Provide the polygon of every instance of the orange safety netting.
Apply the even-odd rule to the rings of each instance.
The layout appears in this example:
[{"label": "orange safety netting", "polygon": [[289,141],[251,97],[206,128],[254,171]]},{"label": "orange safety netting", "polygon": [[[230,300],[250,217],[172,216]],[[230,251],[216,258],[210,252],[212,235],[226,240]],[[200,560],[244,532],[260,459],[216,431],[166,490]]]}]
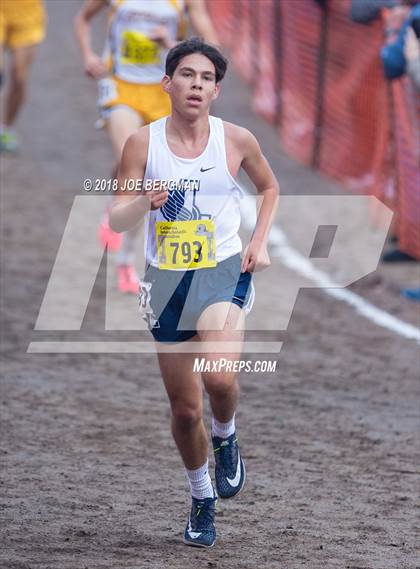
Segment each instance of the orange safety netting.
[{"label": "orange safety netting", "polygon": [[252,52],[255,42],[255,37],[253,33],[253,22],[251,22],[251,2],[242,2],[234,3],[235,9],[234,18],[237,23],[232,46],[232,54],[233,60],[237,69],[246,81],[252,82],[252,63],[253,61]]},{"label": "orange safety netting", "polygon": [[367,26],[350,21],[350,0],[329,1],[324,8],[316,0],[283,1],[277,0],[207,0],[208,7],[223,44],[230,48],[235,65],[242,76],[253,88],[253,109],[278,127],[282,147],[291,156],[346,184],[352,190],[374,195],[393,208],[397,215],[397,229],[402,249],[420,258],[418,234],[419,178],[418,169],[419,143],[415,131],[418,110],[408,80],[394,82],[392,86],[385,80],[379,52],[384,42],[383,24],[379,19]]},{"label": "orange safety netting", "polygon": [[381,190],[377,183],[382,169],[384,153],[387,145],[389,128],[387,88],[379,55],[383,40],[382,22],[378,20],[367,27],[353,23],[349,18],[349,2],[343,1],[334,4],[328,15],[328,26],[323,104],[322,131],[319,168],[324,173],[334,178],[342,180],[355,190],[378,194]]},{"label": "orange safety netting", "polygon": [[280,132],[282,147],[290,154],[306,164],[310,165],[312,161],[316,121],[317,66],[321,28],[321,11],[318,5],[312,0],[302,0],[298,2],[283,4],[281,15],[282,53],[276,55],[282,59],[282,76],[278,95],[281,99],[282,113],[281,117]]},{"label": "orange safety netting", "polygon": [[216,1],[212,0],[207,2],[207,9],[212,20],[215,28],[222,44],[227,47],[230,48],[235,41],[235,34],[237,30],[237,20],[235,16],[235,7],[236,3],[231,0],[218,0]]},{"label": "orange safety netting", "polygon": [[261,0],[254,4],[256,9],[255,15],[258,27],[255,32],[255,48],[253,54],[253,81],[254,87],[253,110],[268,120],[273,122],[276,120],[277,106],[277,96],[276,85],[277,81],[276,72],[275,50],[273,48],[273,43],[275,40],[275,22],[279,15],[279,11],[272,0]]},{"label": "orange safety netting", "polygon": [[393,82],[392,90],[395,114],[395,145],[398,182],[398,200],[397,209],[398,215],[397,224],[400,250],[420,259],[420,180],[419,159],[420,155],[419,134],[420,114],[419,99],[409,78],[405,77],[403,79]]}]

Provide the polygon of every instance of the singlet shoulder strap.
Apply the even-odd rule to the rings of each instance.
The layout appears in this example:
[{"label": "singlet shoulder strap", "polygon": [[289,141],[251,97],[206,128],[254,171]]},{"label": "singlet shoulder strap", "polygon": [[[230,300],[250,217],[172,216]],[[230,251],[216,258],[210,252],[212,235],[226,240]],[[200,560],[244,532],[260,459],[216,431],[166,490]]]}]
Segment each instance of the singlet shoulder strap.
[{"label": "singlet shoulder strap", "polygon": [[213,116],[214,115],[209,115],[209,123],[210,121],[212,135],[221,138],[222,142],[224,142],[224,130],[223,121],[221,118]]},{"label": "singlet shoulder strap", "polygon": [[[150,123],[149,126],[149,135],[150,139],[154,136],[159,135],[165,136],[165,131],[166,117],[157,120]],[[150,140],[149,142],[150,145]]]}]

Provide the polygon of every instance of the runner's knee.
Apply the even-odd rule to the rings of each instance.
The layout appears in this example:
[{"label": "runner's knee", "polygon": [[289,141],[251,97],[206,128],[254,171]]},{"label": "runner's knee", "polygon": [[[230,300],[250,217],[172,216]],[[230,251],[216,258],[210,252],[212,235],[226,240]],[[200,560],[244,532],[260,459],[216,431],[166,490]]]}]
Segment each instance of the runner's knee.
[{"label": "runner's knee", "polygon": [[172,410],[172,418],[176,425],[184,429],[189,429],[197,425],[201,421],[202,417],[202,410],[200,406],[197,406],[183,402],[174,402],[171,404]]},{"label": "runner's knee", "polygon": [[209,395],[222,395],[230,393],[233,389],[237,389],[236,373],[221,373],[210,372],[206,373],[202,373],[202,377],[205,385],[206,390]]},{"label": "runner's knee", "polygon": [[11,81],[13,90],[19,90],[21,91],[25,89],[27,81],[27,73],[26,69],[22,66],[18,65],[13,65],[11,71]]}]

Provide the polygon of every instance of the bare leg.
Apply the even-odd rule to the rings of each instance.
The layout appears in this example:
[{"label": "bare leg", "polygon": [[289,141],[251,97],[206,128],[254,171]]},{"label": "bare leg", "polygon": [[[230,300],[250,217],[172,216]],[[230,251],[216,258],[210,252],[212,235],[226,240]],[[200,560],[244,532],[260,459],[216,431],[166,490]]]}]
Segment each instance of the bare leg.
[{"label": "bare leg", "polygon": [[121,107],[113,110],[107,120],[107,128],[111,141],[116,162],[119,163],[124,145],[128,138],[132,134],[142,126],[142,121],[139,115],[132,109],[125,107]]},{"label": "bare leg", "polygon": [[[224,301],[210,306],[200,316],[197,327],[200,340],[206,342],[214,342],[215,350],[211,355],[202,354],[214,362],[222,357],[232,364],[240,358],[244,335],[244,312],[236,305]],[[213,415],[216,420],[224,423],[230,421],[234,415],[238,400],[239,392],[239,387],[237,379],[237,372],[227,369],[219,372],[203,372],[202,377],[206,390],[209,395]],[[217,353],[217,346],[227,342],[235,342],[236,351],[229,353]]]},{"label": "bare leg", "polygon": [[36,46],[30,46],[14,49],[11,53],[11,78],[9,90],[6,99],[5,114],[4,121],[5,125],[9,127],[13,125],[25,99],[27,91],[27,86],[29,73],[36,50]]},{"label": "bare leg", "polygon": [[3,83],[4,77],[4,45],[0,43],[0,88],[1,88]]},{"label": "bare leg", "polygon": [[[143,125],[142,119],[136,112],[128,108],[121,107],[113,110],[108,119],[107,124],[108,131],[112,144],[115,158],[119,163],[126,140]],[[130,265],[134,264],[135,254],[135,241],[138,231],[138,227],[135,227],[123,234],[121,247],[118,254],[117,261],[118,265]]]},{"label": "bare leg", "polygon": [[185,353],[177,353],[175,345],[173,353],[157,353],[162,376],[169,399],[172,413],[171,420],[172,433],[186,468],[190,470],[200,468],[208,458],[208,442],[206,430],[203,421],[203,392],[200,375],[193,372],[193,361],[197,354]]}]

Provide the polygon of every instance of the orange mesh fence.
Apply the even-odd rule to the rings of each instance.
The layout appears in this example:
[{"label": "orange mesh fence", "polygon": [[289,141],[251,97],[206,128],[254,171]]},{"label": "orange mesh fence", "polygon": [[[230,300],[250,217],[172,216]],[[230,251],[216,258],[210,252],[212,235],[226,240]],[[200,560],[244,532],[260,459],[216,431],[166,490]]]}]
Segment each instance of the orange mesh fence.
[{"label": "orange mesh fence", "polygon": [[398,81],[394,81],[392,87],[395,115],[395,146],[398,181],[398,205],[397,209],[398,215],[397,223],[400,249],[416,258],[420,259],[420,206],[419,133],[420,115],[419,100],[410,79],[406,77]]},{"label": "orange mesh fence", "polygon": [[279,3],[276,3],[272,0],[261,0],[254,3],[254,15],[257,26],[254,36],[255,37],[253,55],[253,81],[254,87],[253,110],[271,122],[275,122],[277,113],[276,68],[275,52],[273,45],[275,40],[276,20],[279,16]]},{"label": "orange mesh fence", "polygon": [[232,58],[237,69],[245,81],[251,82],[253,69],[252,64],[253,61],[252,50],[255,44],[255,38],[253,34],[253,23],[251,20],[251,14],[252,10],[250,1],[241,0],[234,3],[235,7],[235,14],[234,16],[237,20],[237,28],[234,34],[234,42],[232,48]]},{"label": "orange mesh fence", "polygon": [[286,152],[308,165],[312,164],[316,126],[317,104],[317,75],[321,29],[321,20],[322,12],[319,6],[312,0],[301,0],[297,2],[281,4],[281,15],[282,53],[276,55],[282,59],[282,75],[278,93],[281,98],[281,116],[280,133],[282,146]]},{"label": "orange mesh fence", "polygon": [[418,235],[419,181],[418,167],[419,143],[415,128],[420,114],[408,79],[395,82],[391,86],[385,79],[379,53],[384,42],[383,23],[379,19],[368,26],[354,23],[349,18],[351,0],[329,1],[324,4],[311,0],[288,1],[274,0],[207,0],[208,7],[223,44],[231,48],[233,61],[243,78],[253,85],[253,110],[278,126],[282,148],[290,155],[307,165],[315,167],[325,174],[343,182],[354,191],[373,194],[395,210],[401,247],[413,256],[420,257],[420,248]]},{"label": "orange mesh fence", "polygon": [[252,50],[252,26],[250,18],[251,9],[249,0],[211,0],[206,3],[210,15],[221,42],[225,46],[231,49],[231,58],[243,78],[247,81],[251,81],[252,75],[251,48]]},{"label": "orange mesh fence", "polygon": [[379,194],[381,186],[376,178],[382,171],[384,152],[388,139],[388,111],[387,88],[379,55],[383,40],[382,22],[378,20],[368,27],[352,23],[349,18],[349,1],[342,1],[334,4],[328,14],[328,29],[325,70],[325,79],[323,90],[322,137],[320,143],[320,152],[319,167],[322,172],[334,178],[342,180],[356,190]]},{"label": "orange mesh fence", "polygon": [[208,11],[221,42],[225,46],[229,48],[235,43],[236,37],[238,20],[235,11],[238,3],[231,0],[211,0],[207,2],[207,7]]}]

